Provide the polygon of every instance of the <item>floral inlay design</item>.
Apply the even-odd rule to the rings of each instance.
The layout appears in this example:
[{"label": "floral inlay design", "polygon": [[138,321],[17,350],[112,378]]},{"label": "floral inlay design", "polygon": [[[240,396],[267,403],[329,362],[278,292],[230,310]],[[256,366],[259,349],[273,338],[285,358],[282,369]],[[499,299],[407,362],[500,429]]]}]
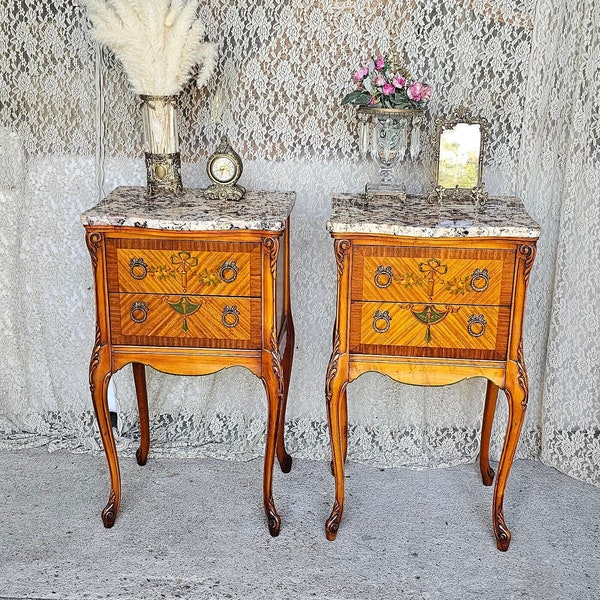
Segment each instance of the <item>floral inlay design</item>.
[{"label": "floral inlay design", "polygon": [[215,269],[211,271],[205,268],[202,270],[195,270],[199,263],[198,257],[186,251],[181,251],[170,256],[170,264],[164,264],[153,266],[148,266],[147,271],[148,275],[155,278],[160,281],[180,278],[183,293],[187,291],[189,277],[196,277],[202,285],[213,286],[223,281],[219,275],[222,269]]},{"label": "floral inlay design", "polygon": [[428,345],[432,341],[431,327],[443,321],[449,314],[457,312],[461,308],[456,306],[445,306],[443,311],[439,305],[433,304],[436,291],[443,290],[455,295],[465,294],[468,290],[470,276],[446,278],[449,267],[433,257],[424,262],[420,262],[418,266],[418,273],[411,272],[401,275],[395,275],[394,279],[405,288],[418,287],[425,287],[430,303],[426,304],[420,308],[413,304],[403,307],[409,310],[415,319],[426,326],[425,340]]}]

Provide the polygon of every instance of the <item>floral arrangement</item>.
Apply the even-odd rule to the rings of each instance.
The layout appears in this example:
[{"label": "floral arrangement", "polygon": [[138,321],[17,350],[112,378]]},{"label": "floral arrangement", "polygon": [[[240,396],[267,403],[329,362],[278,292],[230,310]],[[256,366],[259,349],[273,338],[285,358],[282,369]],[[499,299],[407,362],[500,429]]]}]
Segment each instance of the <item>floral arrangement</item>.
[{"label": "floral arrangement", "polygon": [[353,78],[357,86],[355,90],[347,94],[342,101],[342,105],[351,104],[376,108],[413,109],[422,109],[431,97],[431,87],[419,81],[412,81],[411,76],[405,68],[399,67],[396,60],[386,55],[379,55],[369,58],[363,67],[356,71]]},{"label": "floral arrangement", "polygon": [[112,50],[121,62],[134,92],[141,95],[156,96],[169,96],[178,94],[193,75],[194,68],[199,65],[196,77],[198,87],[204,86],[215,68],[217,59],[217,44],[203,42],[204,25],[197,15],[200,0],[84,0],[93,27],[92,32],[96,41]]}]

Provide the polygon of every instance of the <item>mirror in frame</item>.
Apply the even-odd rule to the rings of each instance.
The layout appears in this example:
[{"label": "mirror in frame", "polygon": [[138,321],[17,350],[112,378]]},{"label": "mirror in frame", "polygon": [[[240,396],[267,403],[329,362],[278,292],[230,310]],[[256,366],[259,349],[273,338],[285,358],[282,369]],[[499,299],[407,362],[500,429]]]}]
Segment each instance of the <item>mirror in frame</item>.
[{"label": "mirror in frame", "polygon": [[450,117],[438,117],[435,122],[434,145],[434,186],[427,199],[432,203],[444,204],[444,200],[458,201],[468,199],[479,205],[483,205],[487,200],[487,194],[483,189],[483,164],[485,149],[489,136],[489,123],[485,118],[473,116],[468,109],[461,105]]}]

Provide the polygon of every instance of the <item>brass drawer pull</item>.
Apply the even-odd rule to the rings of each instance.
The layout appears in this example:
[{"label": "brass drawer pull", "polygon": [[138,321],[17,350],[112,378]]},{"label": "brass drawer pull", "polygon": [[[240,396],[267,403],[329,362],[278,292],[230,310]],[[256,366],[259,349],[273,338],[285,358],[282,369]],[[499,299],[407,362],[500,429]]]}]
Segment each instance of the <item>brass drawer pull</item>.
[{"label": "brass drawer pull", "polygon": [[143,258],[131,258],[129,265],[130,269],[130,273],[133,278],[137,280],[143,280],[147,275],[148,269],[146,264]]},{"label": "brass drawer pull", "polygon": [[230,283],[234,281],[237,277],[239,272],[239,268],[234,261],[225,261],[219,269],[219,276],[221,280],[225,283]]},{"label": "brass drawer pull", "polygon": [[239,318],[240,314],[237,306],[233,305],[234,306],[224,306],[222,314],[222,321],[223,325],[229,328],[233,328],[237,326],[239,322]]},{"label": "brass drawer pull", "polygon": [[[388,331],[390,327],[390,323],[392,319],[388,311],[379,311],[379,310],[374,313],[373,320],[373,329],[378,333],[384,333]],[[386,325],[380,326],[381,321],[384,321]]]},{"label": "brass drawer pull", "polygon": [[393,276],[392,267],[390,266],[386,267],[379,265],[376,270],[374,278],[374,282],[377,287],[383,289],[388,287],[392,284]]},{"label": "brass drawer pull", "polygon": [[480,315],[470,315],[468,323],[468,333],[473,337],[481,337],[485,332],[487,323],[483,315],[479,314]]},{"label": "brass drawer pull", "polygon": [[479,270],[481,269],[475,269],[472,274],[470,282],[470,287],[476,292],[482,292],[488,289],[489,285],[490,278],[489,273],[487,269]]},{"label": "brass drawer pull", "polygon": [[134,302],[131,307],[130,316],[131,320],[136,323],[141,323],[145,322],[148,316],[148,305],[144,302]]}]

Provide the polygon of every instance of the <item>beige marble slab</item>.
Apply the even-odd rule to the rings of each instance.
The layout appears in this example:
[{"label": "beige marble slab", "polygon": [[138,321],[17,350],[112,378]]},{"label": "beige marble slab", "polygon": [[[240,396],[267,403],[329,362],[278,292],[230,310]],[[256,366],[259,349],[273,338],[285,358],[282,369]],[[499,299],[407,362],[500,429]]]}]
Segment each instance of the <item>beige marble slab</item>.
[{"label": "beige marble slab", "polygon": [[380,196],[367,200],[365,195],[337,194],[332,197],[332,213],[327,222],[327,230],[333,233],[358,233],[424,237],[497,237],[538,238],[540,234],[540,227],[527,213],[521,200],[514,197],[490,197],[484,206],[478,207],[468,201],[458,204],[443,206],[428,203],[427,198],[418,196],[409,196],[405,202]]},{"label": "beige marble slab", "polygon": [[148,198],[144,187],[119,187],[114,190],[101,202],[81,215],[81,220],[84,225],[95,226],[137,227],[150,229],[199,231],[240,229],[268,231],[282,231],[295,203],[295,192],[278,192],[248,191],[241,201],[227,200],[213,200],[206,197],[201,189],[186,189],[180,196],[166,195]]}]

